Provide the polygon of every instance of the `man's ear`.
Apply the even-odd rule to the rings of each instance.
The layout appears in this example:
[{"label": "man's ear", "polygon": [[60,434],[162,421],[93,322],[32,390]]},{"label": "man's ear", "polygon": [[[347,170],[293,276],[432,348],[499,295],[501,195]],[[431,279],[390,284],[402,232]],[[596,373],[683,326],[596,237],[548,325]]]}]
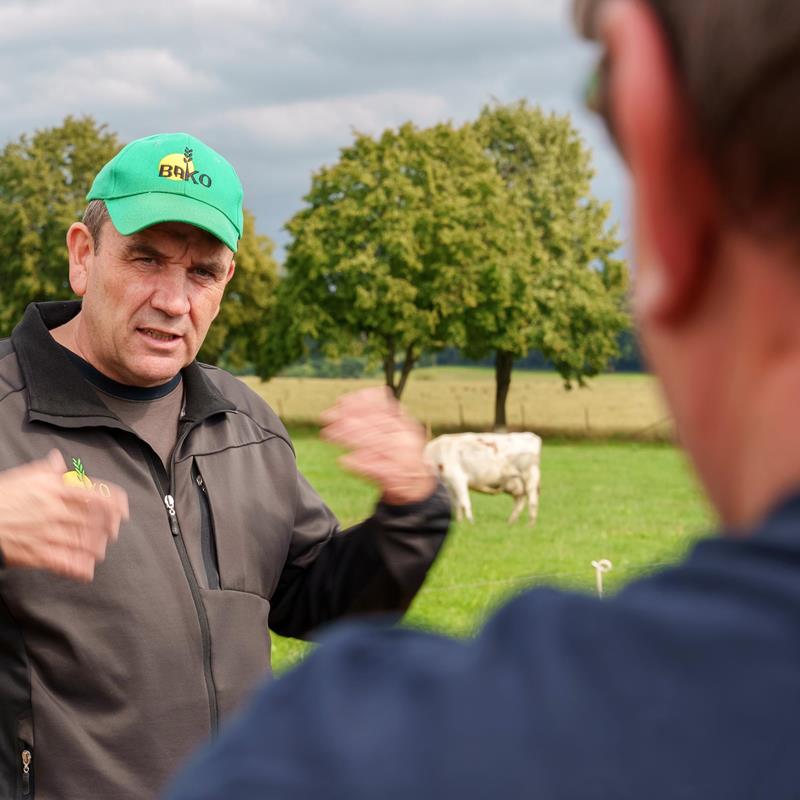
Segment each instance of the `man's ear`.
[{"label": "man's ear", "polygon": [[83,223],[77,222],[71,225],[66,236],[66,241],[69,257],[69,278],[71,287],[77,296],[83,297],[86,291],[91,260],[94,256],[94,242],[91,233]]},{"label": "man's ear", "polygon": [[649,313],[665,321],[679,319],[691,311],[701,291],[717,246],[720,221],[720,201],[713,176],[698,144],[691,114],[661,26],[655,14],[644,2],[608,2],[600,21],[610,58],[610,91],[613,125],[633,178],[635,225],[639,242],[651,262],[641,276]]}]

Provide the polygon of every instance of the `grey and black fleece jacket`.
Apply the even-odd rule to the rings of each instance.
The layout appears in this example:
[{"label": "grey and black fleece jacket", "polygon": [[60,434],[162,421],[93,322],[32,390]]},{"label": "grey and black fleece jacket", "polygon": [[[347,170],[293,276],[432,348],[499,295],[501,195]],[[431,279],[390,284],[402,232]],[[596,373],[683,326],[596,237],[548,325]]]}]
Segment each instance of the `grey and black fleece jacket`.
[{"label": "grey and black fleece jacket", "polygon": [[0,568],[0,798],[139,800],[155,796],[193,747],[212,735],[220,722],[270,670],[269,628],[285,636],[304,637],[332,620],[362,614],[400,614],[407,608],[444,540],[450,517],[449,501],[441,488],[424,503],[395,507],[379,504],[371,517],[346,532],[298,470],[288,434],[274,412],[244,384],[222,370],[194,363],[183,371],[186,401],[176,445],[168,470],[147,444],[109,411],[48,331],[77,314],[79,302],[32,304],[9,339],[0,341],[0,470],[17,466],[59,449],[69,465],[76,458],[98,492],[104,480],[118,484],[128,492],[131,516],[90,584],[83,585],[44,571]]}]

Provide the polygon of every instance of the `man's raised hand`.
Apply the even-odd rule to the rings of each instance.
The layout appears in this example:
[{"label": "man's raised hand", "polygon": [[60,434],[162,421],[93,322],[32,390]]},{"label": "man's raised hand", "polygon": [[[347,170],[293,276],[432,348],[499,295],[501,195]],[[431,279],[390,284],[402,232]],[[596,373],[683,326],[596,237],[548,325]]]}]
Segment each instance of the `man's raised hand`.
[{"label": "man's raised hand", "polygon": [[382,499],[389,504],[400,505],[419,501],[431,496],[436,486],[436,477],[422,458],[426,440],[422,427],[406,413],[387,388],[370,388],[342,396],[335,405],[323,414],[324,427],[322,434],[324,439],[342,445],[352,451],[339,459],[343,466],[355,473],[374,481],[382,489]]},{"label": "man's raised hand", "polygon": [[54,449],[46,458],[0,473],[0,547],[6,566],[47,570],[83,582],[92,581],[96,563],[104,559],[109,541],[116,541],[121,522],[129,517],[127,494],[117,486],[106,484],[109,493],[93,492],[82,486],[67,485],[63,479],[66,468],[62,455]]}]

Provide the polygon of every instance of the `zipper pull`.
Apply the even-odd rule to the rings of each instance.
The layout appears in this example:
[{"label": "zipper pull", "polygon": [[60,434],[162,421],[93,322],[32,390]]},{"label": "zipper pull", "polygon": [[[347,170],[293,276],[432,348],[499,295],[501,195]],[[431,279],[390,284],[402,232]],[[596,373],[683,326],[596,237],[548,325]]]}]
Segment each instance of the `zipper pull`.
[{"label": "zipper pull", "polygon": [[30,793],[30,767],[32,760],[32,753],[26,749],[22,751],[21,758],[22,758],[23,786],[23,794],[27,797]]},{"label": "zipper pull", "polygon": [[206,491],[205,484],[202,475],[198,472],[195,479],[198,486],[205,494]]},{"label": "zipper pull", "polygon": [[174,497],[168,494],[163,499],[168,511],[170,527],[173,536],[177,536],[179,533],[176,516]]}]

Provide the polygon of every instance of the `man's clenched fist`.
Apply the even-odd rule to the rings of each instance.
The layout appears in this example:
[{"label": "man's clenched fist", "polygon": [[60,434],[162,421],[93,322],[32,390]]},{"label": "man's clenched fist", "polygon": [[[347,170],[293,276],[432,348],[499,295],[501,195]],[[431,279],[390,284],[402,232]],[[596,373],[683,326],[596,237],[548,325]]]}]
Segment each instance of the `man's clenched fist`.
[{"label": "man's clenched fist", "polygon": [[44,459],[0,473],[0,549],[7,567],[23,567],[48,570],[73,579],[87,582],[92,580],[96,562],[104,560],[108,542],[116,540],[121,522],[128,519],[128,501],[125,491],[108,483],[108,493],[91,492],[81,485],[70,484],[63,479],[66,468],[63,456],[55,449]]}]

